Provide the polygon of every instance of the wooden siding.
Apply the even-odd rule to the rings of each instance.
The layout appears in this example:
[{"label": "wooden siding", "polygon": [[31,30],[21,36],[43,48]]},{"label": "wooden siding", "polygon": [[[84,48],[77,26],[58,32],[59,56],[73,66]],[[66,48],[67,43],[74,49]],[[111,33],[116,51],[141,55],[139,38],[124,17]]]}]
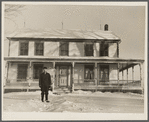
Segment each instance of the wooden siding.
[{"label": "wooden siding", "polygon": [[117,56],[117,43],[109,43],[109,57],[113,57],[116,58]]},{"label": "wooden siding", "polygon": [[100,52],[100,43],[94,43],[94,57],[99,57],[100,55],[99,50]]},{"label": "wooden siding", "polygon": [[19,54],[19,41],[10,41],[10,56],[18,56]]},{"label": "wooden siding", "polygon": [[34,46],[35,42],[34,41],[30,41],[29,44],[29,53],[28,51],[29,56],[34,56],[34,54],[35,48],[34,50],[35,47]]},{"label": "wooden siding", "polygon": [[83,83],[84,82],[83,78],[84,80],[84,64],[75,64],[74,71],[74,83]]},{"label": "wooden siding", "polygon": [[117,80],[118,78],[117,72],[118,74],[117,68],[117,64],[110,64],[109,67],[109,80]]},{"label": "wooden siding", "polygon": [[78,42],[69,42],[69,56],[84,56],[84,43]]},{"label": "wooden siding", "polygon": [[44,56],[59,56],[59,42],[44,42]]},{"label": "wooden siding", "polygon": [[[55,57],[59,56],[59,44],[60,46],[59,42],[57,42],[45,41],[44,44],[44,53],[43,57]],[[69,42],[69,56],[72,57],[84,57],[84,43],[82,42]],[[17,56],[15,57],[19,56],[19,41],[12,41],[11,39],[10,44],[10,56]],[[112,58],[112,57],[116,58],[117,56],[117,43],[109,43],[109,57]],[[35,48],[34,46],[35,42],[33,41],[29,41],[28,57],[29,56],[35,56],[36,58],[35,53]],[[95,44],[94,42],[94,55],[92,56],[96,57],[100,57],[100,43],[96,42]],[[25,41],[24,39],[23,41]]]}]

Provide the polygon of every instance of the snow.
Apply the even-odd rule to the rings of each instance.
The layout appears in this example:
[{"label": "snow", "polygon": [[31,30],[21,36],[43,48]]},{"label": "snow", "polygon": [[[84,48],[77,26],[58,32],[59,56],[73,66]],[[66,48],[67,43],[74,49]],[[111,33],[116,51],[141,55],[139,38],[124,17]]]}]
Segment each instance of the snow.
[{"label": "snow", "polygon": [[95,92],[78,90],[79,91],[74,91],[74,93],[65,94],[57,95],[49,91],[49,98],[50,102],[49,103],[43,102],[42,103],[40,99],[41,91],[31,92],[16,92],[8,93],[4,94],[3,104],[3,108],[4,112],[61,112],[65,113],[70,112],[86,112],[100,112],[98,113],[105,112],[111,112],[115,113],[122,112],[134,112],[138,113],[139,112],[143,112],[144,107],[143,106],[144,102],[143,95],[139,94],[131,93],[113,92],[115,93],[108,92],[104,92],[104,93],[99,91]]},{"label": "snow", "polygon": [[96,96],[106,96],[111,97],[126,98],[130,98],[131,99],[132,97],[132,100],[135,96],[136,100],[138,98],[139,99],[143,99],[144,96],[141,94],[133,93],[129,92],[125,93],[121,92],[112,92],[114,93],[110,92],[104,92],[98,91],[94,92],[88,91],[76,90],[78,91],[73,91],[75,92],[70,95],[81,95]]}]

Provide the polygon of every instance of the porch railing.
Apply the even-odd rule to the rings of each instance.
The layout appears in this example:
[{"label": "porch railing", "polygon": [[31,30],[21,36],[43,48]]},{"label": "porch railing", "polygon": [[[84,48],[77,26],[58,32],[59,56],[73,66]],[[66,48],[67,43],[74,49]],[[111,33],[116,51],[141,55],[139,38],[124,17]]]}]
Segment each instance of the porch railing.
[{"label": "porch railing", "polygon": [[107,85],[112,86],[110,85],[119,86],[134,86],[141,87],[141,80],[118,80],[120,81],[116,80],[111,80],[105,81],[97,79],[97,82],[95,79],[91,80],[83,79],[74,79],[74,83],[80,85],[78,84],[91,85],[98,85],[96,86],[100,85],[104,85],[109,86]]}]

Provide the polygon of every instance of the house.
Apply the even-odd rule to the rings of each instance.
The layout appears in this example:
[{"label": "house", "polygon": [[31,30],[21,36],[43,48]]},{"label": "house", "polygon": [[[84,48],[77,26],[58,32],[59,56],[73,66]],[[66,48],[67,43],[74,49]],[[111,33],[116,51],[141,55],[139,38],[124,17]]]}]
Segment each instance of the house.
[{"label": "house", "polygon": [[[42,67],[46,66],[48,69],[48,71],[51,75],[53,84],[53,88],[66,87],[72,90],[79,89],[91,89],[93,90],[108,89],[112,88],[115,89],[124,87],[127,88],[128,84],[138,82],[139,80],[141,90],[143,90],[143,73],[142,69],[144,60],[140,59],[129,59],[119,58],[119,44],[121,43],[121,39],[112,32],[108,30],[108,25],[105,25],[104,31],[100,30],[93,31],[91,30],[86,31],[80,30],[54,30],[50,29],[44,30],[35,30],[27,29],[19,30],[6,38],[9,40],[8,56],[4,57],[5,63],[5,78],[4,89],[39,89],[38,84],[39,79],[39,75],[42,71]],[[139,64],[140,68],[140,79],[136,81],[134,79],[134,66]],[[128,72],[128,68],[132,68],[132,80],[128,80]],[[127,70],[127,80],[124,80],[124,70]],[[120,81],[119,75],[122,71],[122,78]]]}]

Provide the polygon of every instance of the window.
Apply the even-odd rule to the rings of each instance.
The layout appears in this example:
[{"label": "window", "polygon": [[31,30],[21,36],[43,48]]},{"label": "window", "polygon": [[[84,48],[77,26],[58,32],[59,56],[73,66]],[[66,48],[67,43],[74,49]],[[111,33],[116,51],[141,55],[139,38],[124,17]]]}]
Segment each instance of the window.
[{"label": "window", "polygon": [[93,56],[93,44],[85,44],[85,56]]},{"label": "window", "polygon": [[17,79],[20,80],[26,80],[27,76],[27,69],[28,65],[26,64],[18,64],[18,68]]},{"label": "window", "polygon": [[37,43],[36,41],[35,46],[35,55],[43,55],[44,49],[44,43]]},{"label": "window", "polygon": [[85,76],[85,80],[86,79],[90,80],[88,79],[94,79],[94,65],[85,65],[85,74],[84,72]]},{"label": "window", "polygon": [[108,81],[109,81],[109,65],[103,65],[101,66],[100,67],[100,77],[101,81],[105,81],[103,82]]},{"label": "window", "polygon": [[109,48],[108,44],[102,43],[100,45],[100,56],[108,56],[108,46]]},{"label": "window", "polygon": [[20,45],[20,55],[28,55],[28,42],[21,42]]},{"label": "window", "polygon": [[44,64],[34,64],[34,74],[33,72],[34,79],[39,79],[40,74],[42,73],[43,65]]},{"label": "window", "polygon": [[68,56],[68,51],[69,53],[68,49],[69,51],[69,43],[67,42],[60,42],[60,56]]}]

